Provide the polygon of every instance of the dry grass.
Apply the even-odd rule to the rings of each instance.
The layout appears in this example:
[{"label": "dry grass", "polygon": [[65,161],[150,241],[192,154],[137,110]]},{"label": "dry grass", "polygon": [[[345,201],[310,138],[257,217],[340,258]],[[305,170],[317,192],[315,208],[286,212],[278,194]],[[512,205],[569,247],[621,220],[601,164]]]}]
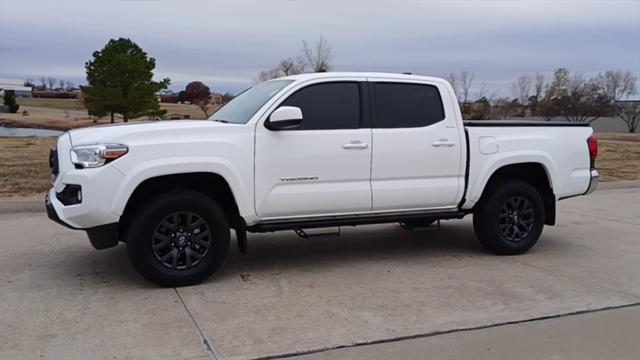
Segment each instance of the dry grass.
[{"label": "dry grass", "polygon": [[[43,128],[66,131],[72,129],[110,123],[110,119],[106,118],[95,120],[89,117],[82,103],[78,100],[62,99],[20,98],[17,100],[22,106],[19,113],[14,114],[0,113],[0,124],[16,127]],[[178,104],[162,103],[161,108],[167,110],[168,116],[177,115],[183,118],[187,116],[191,119],[207,119],[205,115],[196,105],[186,104]],[[211,106],[208,111],[210,114],[217,110],[218,106]],[[29,115],[22,115],[22,110],[27,110]],[[116,118],[116,122],[121,122],[121,118]],[[145,116],[138,120],[146,120]]]},{"label": "dry grass", "polygon": [[596,134],[599,144],[599,151],[596,166],[601,175],[601,181],[640,180],[640,134],[610,133],[612,132],[601,132]]},{"label": "dry grass", "polygon": [[48,108],[52,109],[67,110],[85,110],[84,105],[80,101],[73,99],[59,99],[37,98],[28,98],[20,97],[16,99],[17,103],[22,106],[28,106]]},{"label": "dry grass", "polygon": [[[2,184],[0,191],[0,197],[21,197],[44,193],[51,185],[51,176],[48,164],[48,152],[55,142],[55,137],[30,137],[26,138],[0,137],[0,180]],[[603,181],[640,180],[640,134],[598,133],[599,147],[600,152],[597,163],[597,167],[601,174]]]},{"label": "dry grass", "polygon": [[38,194],[43,194],[51,185],[51,174],[48,163],[48,156],[49,150],[56,141],[56,137],[30,137],[26,138],[12,137],[0,137],[0,182],[2,185],[0,188],[0,197],[20,197]]}]

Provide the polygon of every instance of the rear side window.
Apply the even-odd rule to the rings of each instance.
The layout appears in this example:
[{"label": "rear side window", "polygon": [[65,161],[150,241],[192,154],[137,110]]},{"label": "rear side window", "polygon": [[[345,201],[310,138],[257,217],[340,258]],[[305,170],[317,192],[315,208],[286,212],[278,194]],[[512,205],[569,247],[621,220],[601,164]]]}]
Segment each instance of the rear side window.
[{"label": "rear side window", "polygon": [[335,83],[323,83],[309,86],[302,89],[293,94],[284,101],[280,106],[294,106],[298,107],[302,110],[303,118],[302,124],[294,130],[318,130],[341,129],[357,129],[359,125],[361,113],[360,108],[360,97],[359,84],[352,82],[339,82]]},{"label": "rear side window", "polygon": [[375,105],[374,127],[379,128],[399,128],[422,127],[434,124],[444,119],[444,112],[441,98],[438,90],[435,86],[429,85],[401,83],[374,83]]}]

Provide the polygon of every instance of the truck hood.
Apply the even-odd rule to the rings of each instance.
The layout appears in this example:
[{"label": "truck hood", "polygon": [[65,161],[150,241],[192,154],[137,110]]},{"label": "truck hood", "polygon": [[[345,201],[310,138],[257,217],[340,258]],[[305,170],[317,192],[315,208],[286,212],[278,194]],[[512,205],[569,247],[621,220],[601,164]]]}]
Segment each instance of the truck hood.
[{"label": "truck hood", "polygon": [[199,120],[172,120],[170,121],[144,121],[128,123],[101,125],[88,128],[74,129],[69,131],[71,142],[73,146],[84,145],[88,145],[108,142],[112,140],[116,140],[123,135],[129,135],[138,134],[143,137],[146,134],[154,134],[177,131],[196,128],[216,126],[217,127],[234,126],[211,121]]}]

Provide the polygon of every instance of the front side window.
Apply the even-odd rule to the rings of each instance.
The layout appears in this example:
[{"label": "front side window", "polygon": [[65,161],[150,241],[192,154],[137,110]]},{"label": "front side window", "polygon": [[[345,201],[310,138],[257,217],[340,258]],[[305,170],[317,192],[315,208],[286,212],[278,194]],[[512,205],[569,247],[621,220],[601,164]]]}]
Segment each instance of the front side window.
[{"label": "front side window", "polygon": [[298,107],[302,110],[303,119],[302,124],[294,130],[318,130],[341,129],[358,129],[360,120],[360,96],[359,85],[354,82],[337,82],[335,83],[324,83],[311,85],[299,90],[287,98],[280,106],[293,106]]},{"label": "front side window", "polygon": [[441,98],[438,90],[435,86],[429,85],[402,83],[375,83],[374,88],[376,107],[374,119],[374,127],[379,128],[401,128],[422,127],[434,124],[444,119],[444,112]]},{"label": "front side window", "polygon": [[271,80],[256,85],[244,91],[222,107],[211,116],[208,120],[240,124],[246,124],[251,118],[262,106],[293,80]]}]

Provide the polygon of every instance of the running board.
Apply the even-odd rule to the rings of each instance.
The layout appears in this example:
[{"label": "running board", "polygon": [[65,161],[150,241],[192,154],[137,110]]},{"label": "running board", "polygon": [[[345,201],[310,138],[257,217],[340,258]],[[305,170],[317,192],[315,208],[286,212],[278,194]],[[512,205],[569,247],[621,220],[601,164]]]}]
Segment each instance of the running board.
[{"label": "running board", "polygon": [[352,215],[294,219],[266,221],[257,223],[247,227],[247,231],[252,232],[268,232],[286,230],[338,226],[351,226],[371,224],[399,222],[403,220],[424,218],[445,219],[459,219],[465,216],[467,212],[456,210],[437,210],[435,211],[418,211],[374,214]]}]

